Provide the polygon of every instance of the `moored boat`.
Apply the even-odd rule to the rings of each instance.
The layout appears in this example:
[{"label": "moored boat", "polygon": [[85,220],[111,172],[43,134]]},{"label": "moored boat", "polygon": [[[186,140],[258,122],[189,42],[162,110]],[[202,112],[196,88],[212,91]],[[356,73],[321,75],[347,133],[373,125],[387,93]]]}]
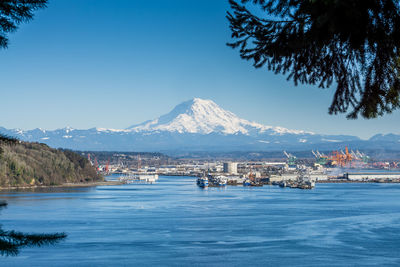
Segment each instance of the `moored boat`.
[{"label": "moored boat", "polygon": [[227,185],[227,180],[225,176],[218,176],[212,179],[212,184],[215,186],[222,187]]},{"label": "moored boat", "polygon": [[279,184],[280,187],[286,187],[287,185],[288,184],[284,181],[281,181]]},{"label": "moored boat", "polygon": [[251,183],[250,179],[245,179],[243,182],[243,186],[251,186]]},{"label": "moored boat", "polygon": [[197,185],[200,187],[205,188],[203,187],[208,187],[209,182],[207,177],[203,176],[204,177],[199,177],[197,180]]}]

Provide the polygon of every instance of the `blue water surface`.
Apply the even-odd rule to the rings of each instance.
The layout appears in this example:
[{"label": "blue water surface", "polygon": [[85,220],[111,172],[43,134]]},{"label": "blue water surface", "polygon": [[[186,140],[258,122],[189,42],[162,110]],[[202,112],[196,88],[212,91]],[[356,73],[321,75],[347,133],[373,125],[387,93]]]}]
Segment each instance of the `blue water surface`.
[{"label": "blue water surface", "polygon": [[314,190],[305,190],[282,188],[275,186],[253,187],[229,186],[225,188],[200,189],[195,184],[195,177],[161,177],[156,184],[143,184],[43,190],[27,192],[16,191],[0,192],[0,199],[5,199],[9,204],[7,208],[0,211],[0,219],[3,229],[27,232],[65,232],[69,235],[66,240],[54,246],[23,248],[17,257],[0,257],[0,266],[218,266],[367,266],[371,265],[400,266],[400,184],[318,184]]}]

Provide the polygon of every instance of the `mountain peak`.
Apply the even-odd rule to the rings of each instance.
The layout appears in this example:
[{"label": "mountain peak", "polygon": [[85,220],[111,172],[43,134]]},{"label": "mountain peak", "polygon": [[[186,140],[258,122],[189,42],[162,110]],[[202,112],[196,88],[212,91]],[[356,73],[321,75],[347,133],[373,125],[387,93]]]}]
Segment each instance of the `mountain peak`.
[{"label": "mountain peak", "polygon": [[140,124],[131,126],[127,129],[138,132],[145,131],[162,131],[184,133],[193,133],[208,134],[212,133],[231,134],[243,134],[248,135],[254,133],[261,133],[270,130],[276,134],[291,133],[304,133],[301,131],[293,131],[279,127],[273,127],[260,124],[243,119],[240,118],[233,113],[222,108],[213,101],[199,98],[194,98],[178,105],[170,112],[156,119],[144,122]]},{"label": "mountain peak", "polygon": [[190,113],[192,114],[201,110],[207,110],[211,109],[220,108],[219,107],[216,103],[211,100],[209,100],[198,98],[193,98],[193,99],[183,102],[175,107],[169,114],[178,115],[184,113]]},{"label": "mountain peak", "polygon": [[209,99],[194,98],[186,102],[192,102],[193,104],[204,105],[218,105],[215,102]]},{"label": "mountain peak", "polygon": [[194,98],[178,105],[169,113],[151,121],[147,121],[141,124],[132,126],[127,128],[136,131],[164,131],[184,133],[198,133],[207,134],[213,132],[233,133],[240,132],[245,133],[247,130],[236,127],[240,119],[234,114],[219,107],[216,103],[211,100],[207,100],[199,98]]}]

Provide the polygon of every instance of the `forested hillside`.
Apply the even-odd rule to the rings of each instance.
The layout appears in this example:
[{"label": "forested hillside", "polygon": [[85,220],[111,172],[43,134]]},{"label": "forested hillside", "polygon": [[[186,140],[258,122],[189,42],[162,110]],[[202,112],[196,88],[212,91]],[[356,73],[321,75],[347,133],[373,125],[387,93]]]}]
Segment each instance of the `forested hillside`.
[{"label": "forested hillside", "polygon": [[39,186],[60,185],[64,183],[81,183],[99,181],[104,180],[96,171],[89,161],[81,156],[71,151],[65,150],[59,150],[51,148],[44,144],[36,143],[23,142],[16,139],[0,136],[0,187],[31,186]]}]

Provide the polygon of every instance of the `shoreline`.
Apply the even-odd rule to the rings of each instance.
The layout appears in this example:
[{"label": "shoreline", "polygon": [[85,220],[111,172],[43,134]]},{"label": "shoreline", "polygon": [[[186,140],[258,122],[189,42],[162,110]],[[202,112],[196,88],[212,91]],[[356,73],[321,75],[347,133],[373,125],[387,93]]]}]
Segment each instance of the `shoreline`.
[{"label": "shoreline", "polygon": [[379,183],[392,184],[396,184],[400,183],[400,181],[398,180],[386,181],[388,180],[363,180],[365,181],[357,180],[318,180],[314,182],[317,183],[354,183]]},{"label": "shoreline", "polygon": [[[24,186],[20,186],[0,187],[0,191],[13,190],[26,189],[30,189],[53,188],[83,188],[88,187],[105,186],[122,185],[126,183],[119,181],[98,181],[100,182],[80,183],[66,183],[58,185],[48,185]],[[366,180],[362,181],[358,180],[318,180],[314,182],[321,184],[336,183],[372,183],[376,183],[395,184],[400,183],[399,179],[390,181],[386,180]],[[240,184],[227,184],[231,186],[239,185]],[[266,185],[273,185],[268,183]]]},{"label": "shoreline", "polygon": [[66,183],[59,185],[52,185],[46,186],[48,185],[38,186],[16,186],[4,187],[0,187],[0,191],[9,190],[24,189],[28,189],[49,188],[70,188],[89,187],[104,186],[121,185],[125,183],[118,181],[100,181],[100,182],[80,183]]}]

